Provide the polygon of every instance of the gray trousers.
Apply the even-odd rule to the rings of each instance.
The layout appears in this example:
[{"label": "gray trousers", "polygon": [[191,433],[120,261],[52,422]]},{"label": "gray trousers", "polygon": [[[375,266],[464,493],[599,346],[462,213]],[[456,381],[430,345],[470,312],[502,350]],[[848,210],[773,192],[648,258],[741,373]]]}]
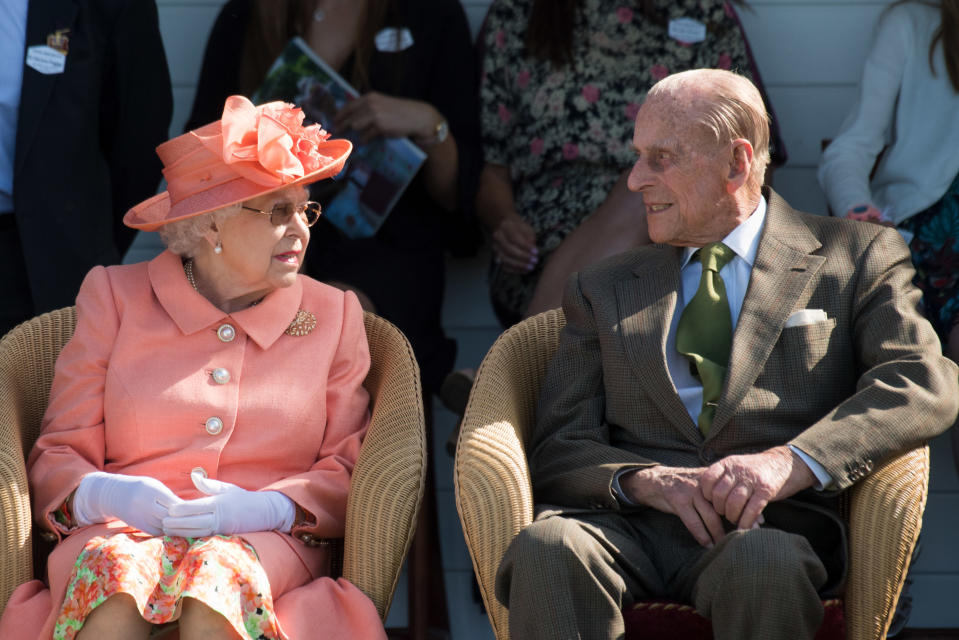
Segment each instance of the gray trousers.
[{"label": "gray trousers", "polygon": [[509,609],[510,634],[515,640],[622,639],[625,633],[622,610],[638,601],[655,598],[669,598],[693,604],[697,611],[712,621],[715,640],[812,640],[822,620],[823,610],[817,590],[826,582],[826,570],[804,537],[770,528],[731,532],[709,551],[696,543],[677,517],[651,509],[629,512],[546,516],[536,520],[513,540],[503,559],[496,578],[496,598]]}]

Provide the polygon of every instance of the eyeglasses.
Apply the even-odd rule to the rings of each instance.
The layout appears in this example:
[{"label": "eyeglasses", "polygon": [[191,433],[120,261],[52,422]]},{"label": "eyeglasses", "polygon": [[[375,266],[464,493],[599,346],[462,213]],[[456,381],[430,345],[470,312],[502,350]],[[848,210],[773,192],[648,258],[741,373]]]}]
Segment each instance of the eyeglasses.
[{"label": "eyeglasses", "polygon": [[241,205],[242,209],[248,210],[270,216],[271,223],[275,226],[287,225],[292,221],[294,214],[300,215],[307,227],[313,226],[319,219],[321,212],[321,208],[320,204],[314,201],[307,201],[301,204],[283,203],[278,204],[271,210],[261,210]]}]

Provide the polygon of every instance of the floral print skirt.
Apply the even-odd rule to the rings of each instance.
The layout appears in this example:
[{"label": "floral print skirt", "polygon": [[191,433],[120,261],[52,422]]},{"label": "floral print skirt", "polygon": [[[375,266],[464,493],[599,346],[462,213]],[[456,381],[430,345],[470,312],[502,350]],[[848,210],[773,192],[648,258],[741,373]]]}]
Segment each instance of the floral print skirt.
[{"label": "floral print skirt", "polygon": [[909,246],[917,273],[913,283],[922,290],[926,314],[945,346],[950,332],[959,320],[959,177],[958,175],[942,198],[928,208],[904,221],[898,226],[915,234]]},{"label": "floral print skirt", "polygon": [[78,557],[68,584],[65,598],[54,628],[54,640],[72,640],[80,630],[86,617],[108,598],[121,592],[133,597],[144,619],[157,625],[177,620],[183,597],[196,598],[225,617],[242,638],[273,640],[282,638],[274,611],[268,578],[251,546],[236,536],[215,536],[202,538],[154,537],[141,534],[119,533],[90,539]]}]

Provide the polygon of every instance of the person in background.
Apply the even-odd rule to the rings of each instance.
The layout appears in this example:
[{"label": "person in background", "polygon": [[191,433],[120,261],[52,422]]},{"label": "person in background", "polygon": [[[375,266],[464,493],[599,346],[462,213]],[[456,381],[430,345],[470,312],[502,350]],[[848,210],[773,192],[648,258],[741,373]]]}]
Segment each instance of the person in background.
[{"label": "person in background", "polygon": [[798,212],[762,182],[768,155],[769,121],[758,89],[745,78],[724,70],[699,69],[668,76],[653,86],[636,117],[633,141],[635,161],[627,186],[644,196],[650,245],[630,250],[583,269],[568,280],[563,306],[566,322],[543,384],[527,453],[537,516],[509,545],[496,575],[496,598],[509,608],[509,628],[513,638],[623,638],[623,609],[642,599],[669,598],[691,603],[711,624],[716,640],[814,639],[824,614],[821,598],[841,591],[846,569],[845,529],[838,512],[842,492],[860,482],[887,459],[918,446],[951,426],[959,410],[956,364],[941,355],[936,333],[920,312],[908,249],[895,230]]},{"label": "person in background", "polygon": [[[492,238],[494,264],[490,284],[492,304],[503,326],[509,326],[525,316],[559,306],[566,276],[592,261],[648,242],[643,219],[642,196],[626,190],[626,175],[634,157],[629,144],[633,120],[649,85],[671,73],[702,66],[736,69],[761,83],[744,34],[731,4],[721,0],[675,2],[658,0],[495,0],[490,7],[482,37],[481,119],[484,162],[477,200],[477,214]],[[773,165],[785,160],[780,141],[774,138]],[[566,239],[583,225],[570,250],[558,252]],[[538,291],[541,275],[550,270]]]},{"label": "person in background", "polygon": [[161,178],[155,147],[167,139],[173,104],[170,80],[154,0],[53,0],[46,2],[7,0],[0,4],[0,117],[0,272],[0,335],[34,315],[72,304],[84,274],[96,264],[119,264],[135,233],[122,225],[122,216],[132,205],[154,194]]},{"label": "person in background", "polygon": [[76,332],[58,357],[49,405],[27,464],[34,515],[39,526],[60,538],[48,561],[48,588],[38,579],[17,587],[0,618],[0,637],[22,640],[146,640],[158,627],[178,620],[180,639],[235,639],[386,638],[374,604],[348,580],[328,578],[331,557],[325,539],[343,537],[350,478],[369,420],[369,397],[362,384],[371,365],[361,308],[355,296],[297,274],[320,210],[304,186],[339,172],[352,148],[348,141],[331,139],[319,126],[302,127],[303,115],[296,107],[278,101],[257,107],[240,95],[226,99],[221,119],[158,146],[168,190],[133,207],[123,219],[131,228],[159,232],[168,249],[148,263],[92,268],[78,291]]},{"label": "person in background", "polygon": [[906,234],[917,273],[915,282],[922,291],[925,310],[940,337],[945,354],[959,363],[959,269],[955,268],[959,250],[959,32],[959,0],[937,0],[933,2],[906,0],[891,4],[881,16],[872,48],[866,60],[856,103],[834,139],[822,154],[818,175],[832,211],[848,218],[895,226]]},{"label": "person in background", "polygon": [[[336,115],[333,129],[338,135],[354,129],[362,138],[407,136],[427,153],[427,160],[374,237],[352,240],[322,218],[315,229],[304,271],[320,280],[356,292],[365,307],[393,322],[408,337],[420,368],[424,392],[427,430],[432,434],[432,397],[454,364],[457,343],[445,335],[441,321],[446,266],[445,249],[455,248],[469,227],[479,163],[479,143],[475,60],[466,18],[458,0],[229,0],[222,8],[209,37],[189,126],[206,119],[228,93],[257,90],[275,59],[293,36],[299,36],[332,68],[363,94]],[[448,629],[432,479],[428,470],[424,503],[410,558],[410,628],[424,633],[427,625],[435,629]],[[321,188],[313,196],[324,204],[329,198]]]},{"label": "person in background", "polygon": [[[364,138],[408,136],[428,154],[426,162],[374,237],[352,240],[321,219],[304,269],[315,278],[357,291],[372,309],[398,326],[410,341],[420,366],[425,390],[432,394],[452,367],[456,351],[455,342],[446,337],[440,322],[445,278],[444,250],[462,228],[465,212],[470,211],[478,168],[478,123],[474,58],[466,18],[458,0],[289,0],[231,0],[223,6],[209,38],[189,126],[208,120],[227,94],[255,91],[291,37],[300,36],[319,56],[363,94],[336,115],[334,132],[341,134],[352,128]],[[397,42],[396,33],[410,35]]]}]

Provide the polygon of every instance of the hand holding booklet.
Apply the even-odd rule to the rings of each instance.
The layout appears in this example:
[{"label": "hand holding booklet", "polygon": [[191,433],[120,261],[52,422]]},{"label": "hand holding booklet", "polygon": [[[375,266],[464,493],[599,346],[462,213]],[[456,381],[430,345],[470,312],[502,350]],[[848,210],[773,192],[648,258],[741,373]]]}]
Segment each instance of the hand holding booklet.
[{"label": "hand holding booklet", "polygon": [[355,131],[336,131],[333,122],[336,113],[345,104],[360,94],[331,68],[300,37],[294,37],[273,65],[253,98],[255,104],[277,100],[292,101],[302,108],[307,119],[317,123],[333,135],[351,140],[355,148],[342,172],[335,179],[336,194],[324,204],[323,216],[349,237],[360,238],[374,235],[416,174],[426,157],[425,153],[407,138],[379,138],[363,143]]}]

